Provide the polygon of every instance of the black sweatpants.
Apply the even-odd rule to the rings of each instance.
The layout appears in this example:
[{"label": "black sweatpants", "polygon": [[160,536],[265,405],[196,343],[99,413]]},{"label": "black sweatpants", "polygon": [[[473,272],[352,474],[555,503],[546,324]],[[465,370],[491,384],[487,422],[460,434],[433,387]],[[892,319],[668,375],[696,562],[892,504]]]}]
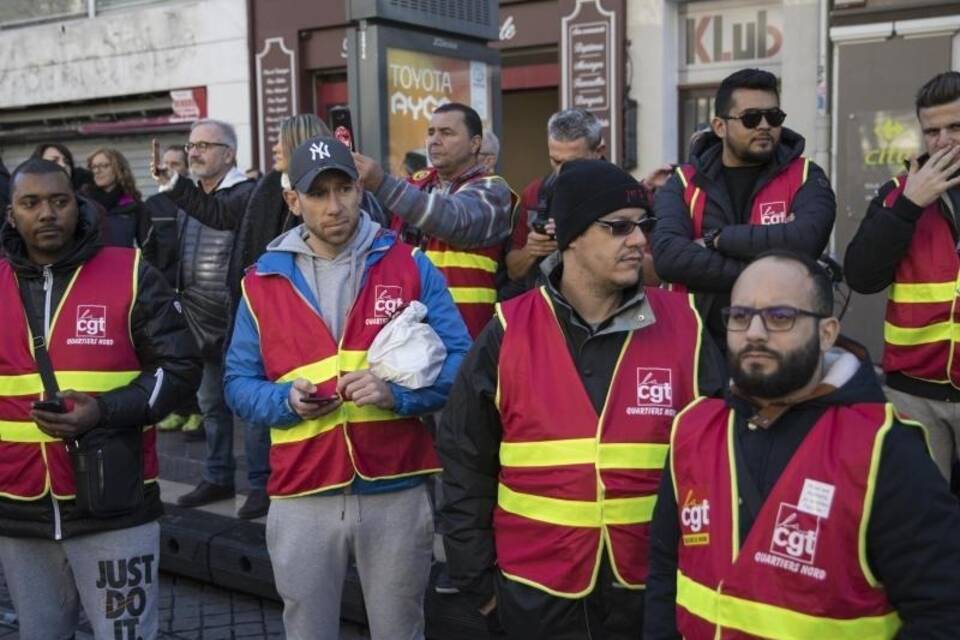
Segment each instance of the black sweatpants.
[{"label": "black sweatpants", "polygon": [[588,596],[578,599],[569,599],[557,597],[535,588],[511,580],[498,573],[496,584],[497,594],[497,612],[508,637],[513,640],[638,640],[642,635],[645,591],[625,589],[617,583],[609,564],[608,557],[604,554],[595,588]]}]

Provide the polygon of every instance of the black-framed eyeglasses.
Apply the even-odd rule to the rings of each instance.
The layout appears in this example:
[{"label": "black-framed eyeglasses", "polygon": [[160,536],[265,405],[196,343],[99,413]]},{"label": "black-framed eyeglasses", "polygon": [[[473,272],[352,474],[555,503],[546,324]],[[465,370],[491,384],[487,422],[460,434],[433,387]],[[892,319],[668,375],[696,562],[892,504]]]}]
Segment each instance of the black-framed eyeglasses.
[{"label": "black-framed eyeglasses", "polygon": [[765,119],[771,127],[780,127],[785,120],[787,114],[778,108],[761,110],[755,109],[749,109],[743,112],[738,116],[720,116],[725,120],[740,120],[744,127],[748,129],[754,129],[759,126],[762,119]]},{"label": "black-framed eyeglasses", "polygon": [[204,153],[211,147],[229,147],[230,145],[224,143],[200,141],[201,142],[189,142],[184,145],[184,150],[189,154],[192,149],[196,148],[200,153]]},{"label": "black-framed eyeglasses", "polygon": [[798,317],[804,316],[820,319],[831,317],[830,315],[800,309],[790,306],[781,305],[761,308],[757,308],[742,306],[734,306],[726,307],[721,310],[721,315],[724,325],[728,331],[746,331],[750,326],[755,315],[759,315],[765,329],[769,332],[784,332],[792,329]]},{"label": "black-framed eyeglasses", "polygon": [[629,220],[625,219],[617,220],[598,220],[593,223],[602,226],[607,229],[610,234],[617,237],[627,236],[631,234],[635,228],[638,228],[645,234],[652,232],[656,224],[657,218],[653,216],[647,216],[639,220]]}]

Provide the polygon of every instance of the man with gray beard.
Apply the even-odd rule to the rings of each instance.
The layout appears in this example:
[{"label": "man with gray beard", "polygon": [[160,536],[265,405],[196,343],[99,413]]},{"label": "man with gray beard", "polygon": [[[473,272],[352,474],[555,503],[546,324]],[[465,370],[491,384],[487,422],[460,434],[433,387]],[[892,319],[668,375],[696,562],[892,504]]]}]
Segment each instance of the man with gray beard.
[{"label": "man with gray beard", "polygon": [[[195,489],[178,500],[180,506],[194,507],[235,496],[234,479],[236,464],[233,454],[233,416],[225,402],[223,388],[223,358],[229,312],[228,268],[235,239],[234,231],[214,229],[202,223],[200,219],[241,217],[255,185],[236,165],[237,137],[233,126],[222,121],[207,119],[193,123],[186,149],[190,173],[197,183],[172,171],[164,163],[154,162],[152,169],[161,191],[179,210],[180,264],[177,283],[187,320],[201,349],[204,362],[204,372],[198,399],[204,422],[207,446],[207,453],[202,481]],[[251,493],[237,514],[241,517],[253,518],[265,515],[269,504],[265,489],[269,473],[267,440],[262,430],[245,430],[245,449]]]}]

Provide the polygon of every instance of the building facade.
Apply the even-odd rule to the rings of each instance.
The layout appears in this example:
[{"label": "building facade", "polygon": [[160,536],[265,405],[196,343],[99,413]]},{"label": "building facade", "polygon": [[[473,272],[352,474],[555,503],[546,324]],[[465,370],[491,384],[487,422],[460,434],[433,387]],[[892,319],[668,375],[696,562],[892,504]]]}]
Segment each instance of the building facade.
[{"label": "building facade", "polygon": [[[837,218],[833,241],[834,252],[840,257],[865,216],[867,206],[879,186],[905,169],[905,163],[922,149],[922,140],[914,106],[915,94],[922,84],[938,73],[960,67],[960,3],[940,0],[835,0],[830,16],[832,79],[831,87],[832,177],[837,196]],[[876,359],[881,355],[884,311],[888,294],[883,292],[869,296],[853,294],[845,324],[851,335],[866,344]]]},{"label": "building facade", "polygon": [[245,0],[56,0],[41,2],[7,0],[0,4],[0,130],[0,154],[11,169],[28,156],[38,142],[60,141],[72,149],[77,164],[85,165],[88,153],[100,146],[118,147],[131,162],[140,190],[148,194],[154,191],[148,172],[151,139],[157,137],[163,146],[185,143],[191,121],[210,116],[235,124],[239,139],[239,166],[244,170],[251,161],[250,105],[247,7]]}]

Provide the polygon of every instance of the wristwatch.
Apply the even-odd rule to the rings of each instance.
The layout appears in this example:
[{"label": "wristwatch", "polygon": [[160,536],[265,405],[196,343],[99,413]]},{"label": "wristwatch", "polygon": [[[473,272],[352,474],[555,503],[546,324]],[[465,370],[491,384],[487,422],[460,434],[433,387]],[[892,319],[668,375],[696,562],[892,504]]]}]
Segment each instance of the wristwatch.
[{"label": "wristwatch", "polygon": [[704,246],[714,251],[718,250],[715,244],[716,240],[720,233],[722,229],[716,228],[706,231],[703,236]]}]

